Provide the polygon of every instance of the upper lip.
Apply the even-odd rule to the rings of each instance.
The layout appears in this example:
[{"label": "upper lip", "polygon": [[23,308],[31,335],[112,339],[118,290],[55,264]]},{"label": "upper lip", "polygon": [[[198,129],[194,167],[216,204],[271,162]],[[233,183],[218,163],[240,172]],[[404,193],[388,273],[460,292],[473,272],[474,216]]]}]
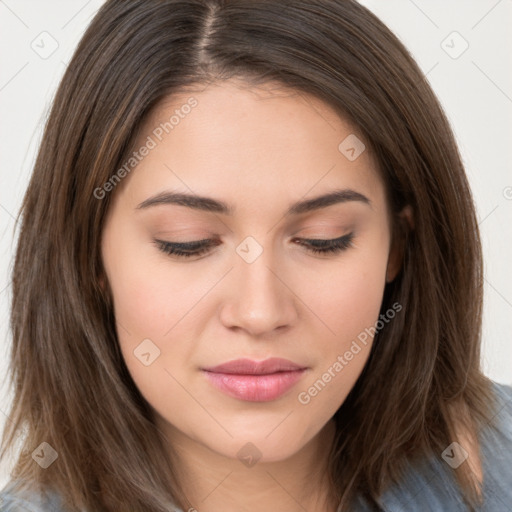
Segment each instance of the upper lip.
[{"label": "upper lip", "polygon": [[263,375],[286,371],[293,371],[305,369],[306,367],[297,364],[289,360],[280,358],[270,358],[259,362],[243,358],[245,359],[237,359],[212,367],[203,368],[203,370],[216,373],[258,375]]}]

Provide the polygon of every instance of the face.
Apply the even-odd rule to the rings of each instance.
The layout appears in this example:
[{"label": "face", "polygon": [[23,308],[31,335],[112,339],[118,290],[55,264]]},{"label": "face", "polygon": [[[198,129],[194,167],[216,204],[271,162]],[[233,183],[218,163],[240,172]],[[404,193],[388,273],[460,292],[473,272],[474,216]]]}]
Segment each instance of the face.
[{"label": "face", "polygon": [[[169,97],[151,115],[136,140],[137,164],[116,188],[102,237],[102,257],[113,297],[119,343],[132,378],[154,412],[156,420],[168,436],[196,442],[232,459],[251,442],[263,461],[282,460],[299,451],[321,431],[345,399],[363,369],[372,344],[371,330],[378,320],[385,283],[395,272],[390,243],[390,225],[384,186],[368,150],[362,150],[360,134],[324,103],[305,94],[283,89],[251,88],[229,81],[197,92]],[[242,358],[244,362],[216,368]]]}]

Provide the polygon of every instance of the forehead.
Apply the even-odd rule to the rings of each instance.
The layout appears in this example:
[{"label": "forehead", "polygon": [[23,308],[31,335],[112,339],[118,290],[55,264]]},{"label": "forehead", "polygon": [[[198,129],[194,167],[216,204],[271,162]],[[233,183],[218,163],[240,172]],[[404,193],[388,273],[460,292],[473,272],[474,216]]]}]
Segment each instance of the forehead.
[{"label": "forehead", "polygon": [[[257,210],[262,201],[289,203],[291,199],[308,195],[317,195],[332,188],[351,188],[372,196],[378,201],[382,199],[383,185],[368,146],[356,159],[347,159],[346,146],[365,142],[357,129],[339,116],[335,110],[316,97],[272,83],[255,88],[241,82],[227,81],[184,91],[167,97],[152,111],[141,128],[133,148],[136,151],[146,145],[151,148],[125,180],[134,202],[168,189],[196,193],[204,196],[229,197],[229,204],[240,203]],[[358,151],[364,146],[355,147]]]}]

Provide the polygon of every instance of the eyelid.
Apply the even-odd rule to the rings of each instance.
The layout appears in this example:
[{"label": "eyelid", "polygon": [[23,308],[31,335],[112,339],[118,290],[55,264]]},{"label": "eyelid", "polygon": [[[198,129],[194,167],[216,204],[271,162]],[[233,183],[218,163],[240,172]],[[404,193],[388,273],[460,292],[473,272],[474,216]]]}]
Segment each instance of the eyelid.
[{"label": "eyelid", "polygon": [[[221,241],[212,239],[206,239],[183,242],[172,242],[154,239],[154,243],[159,250],[169,255],[179,258],[190,258],[194,256],[198,256],[208,251],[213,246],[220,245]],[[352,242],[354,237],[354,232],[349,233],[333,239],[314,238],[312,239],[295,237],[293,241],[300,245],[305,246],[310,253],[321,255],[335,255],[353,246]]]}]

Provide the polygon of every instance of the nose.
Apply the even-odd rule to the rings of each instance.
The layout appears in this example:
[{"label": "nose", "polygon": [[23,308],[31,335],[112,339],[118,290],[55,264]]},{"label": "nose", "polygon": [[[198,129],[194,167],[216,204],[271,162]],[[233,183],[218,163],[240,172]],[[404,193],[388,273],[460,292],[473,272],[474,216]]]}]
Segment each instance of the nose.
[{"label": "nose", "polygon": [[249,263],[242,258],[236,259],[235,266],[228,276],[220,317],[223,324],[230,329],[240,329],[245,331],[253,337],[271,336],[276,330],[291,326],[297,321],[299,300],[293,292],[293,276],[277,265],[270,252],[264,250],[256,260]]}]

